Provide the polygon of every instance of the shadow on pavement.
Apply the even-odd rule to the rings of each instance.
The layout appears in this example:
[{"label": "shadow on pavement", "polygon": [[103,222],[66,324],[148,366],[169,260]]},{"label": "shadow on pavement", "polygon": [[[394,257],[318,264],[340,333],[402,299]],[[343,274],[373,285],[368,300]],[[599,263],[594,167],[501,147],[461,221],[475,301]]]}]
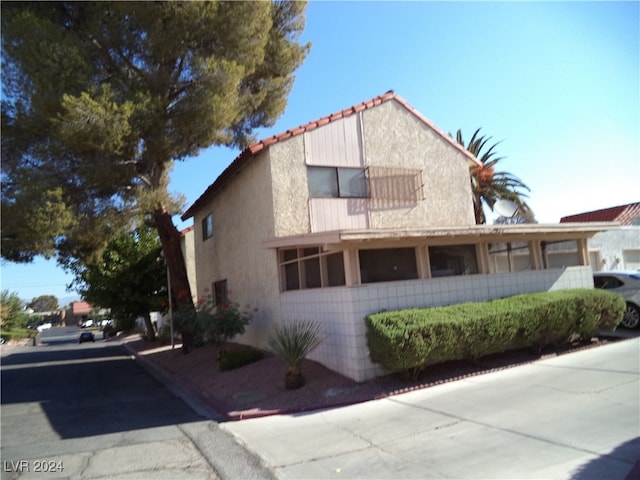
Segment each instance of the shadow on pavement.
[{"label": "shadow on pavement", "polygon": [[[572,480],[578,480],[614,478],[623,478],[626,480],[636,480],[640,479],[640,436],[620,445],[610,453],[606,455],[593,460],[583,466],[572,476]],[[611,470],[611,461],[617,461],[623,463],[636,463],[629,470],[626,477],[620,477],[614,476]]]},{"label": "shadow on pavement", "polygon": [[75,438],[201,421],[201,417],[138,366],[119,344],[111,346],[90,345],[62,350],[51,350],[44,348],[23,349],[2,359],[1,381],[2,387],[1,405],[38,403],[53,428],[63,438]]}]

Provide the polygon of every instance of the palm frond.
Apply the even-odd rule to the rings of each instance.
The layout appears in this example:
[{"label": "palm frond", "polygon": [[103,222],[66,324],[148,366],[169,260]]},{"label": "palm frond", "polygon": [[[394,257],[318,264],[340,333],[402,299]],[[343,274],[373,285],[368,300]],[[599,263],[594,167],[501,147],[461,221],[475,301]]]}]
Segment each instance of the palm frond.
[{"label": "palm frond", "polygon": [[[495,167],[504,157],[498,156],[495,150],[501,142],[495,143],[487,148],[491,138],[482,134],[479,127],[473,134],[469,141],[466,145],[460,128],[456,133],[456,141],[468,151],[480,162],[482,166],[470,166],[470,177],[474,202],[474,210],[476,217],[476,224],[485,223],[486,221],[482,208],[483,203],[492,210],[498,199],[510,199],[521,205],[526,205],[520,197],[527,197],[527,193],[532,190],[516,176],[506,171],[495,171]],[[533,219],[533,214],[527,205],[528,212]]]}]

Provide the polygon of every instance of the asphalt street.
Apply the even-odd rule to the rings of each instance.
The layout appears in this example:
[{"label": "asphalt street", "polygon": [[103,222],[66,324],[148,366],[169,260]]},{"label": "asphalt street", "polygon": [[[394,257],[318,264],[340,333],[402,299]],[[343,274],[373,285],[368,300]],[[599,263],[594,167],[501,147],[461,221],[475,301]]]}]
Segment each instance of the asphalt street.
[{"label": "asphalt street", "polygon": [[246,447],[260,455],[281,479],[379,478],[384,479],[584,479],[631,480],[640,477],[640,338],[631,338],[606,345],[540,361],[531,364],[353,406],[302,414],[276,416],[226,423],[221,426],[236,436]]},{"label": "asphalt street", "polygon": [[196,412],[136,364],[119,343],[104,342],[98,332],[96,343],[78,344],[79,328],[54,329],[42,333],[40,346],[14,347],[2,346],[1,387],[2,479],[30,478],[137,479],[157,478],[186,479],[272,478],[271,472],[263,467],[258,457],[247,452],[226,431],[221,431],[217,423]]}]

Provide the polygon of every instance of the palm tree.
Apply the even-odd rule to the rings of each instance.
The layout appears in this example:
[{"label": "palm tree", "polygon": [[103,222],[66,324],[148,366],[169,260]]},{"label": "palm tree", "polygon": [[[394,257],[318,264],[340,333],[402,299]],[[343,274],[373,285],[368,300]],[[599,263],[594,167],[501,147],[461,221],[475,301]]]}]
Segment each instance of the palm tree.
[{"label": "palm tree", "polygon": [[484,151],[486,144],[491,138],[480,134],[480,127],[474,133],[469,143],[465,145],[460,129],[456,134],[456,141],[477,158],[481,165],[471,165],[469,170],[472,189],[476,224],[486,224],[486,219],[483,208],[485,204],[493,211],[495,203],[501,199],[514,201],[518,206],[518,218],[532,224],[535,220],[533,213],[522,197],[526,197],[530,189],[517,177],[510,173],[501,171],[496,172],[495,168],[498,162],[504,158],[496,156],[495,148],[500,142],[493,145]]}]

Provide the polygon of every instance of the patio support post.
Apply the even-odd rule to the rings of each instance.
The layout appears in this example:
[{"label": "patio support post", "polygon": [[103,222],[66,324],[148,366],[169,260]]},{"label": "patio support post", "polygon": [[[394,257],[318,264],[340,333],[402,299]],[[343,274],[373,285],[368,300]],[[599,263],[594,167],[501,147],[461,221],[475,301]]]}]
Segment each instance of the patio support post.
[{"label": "patio support post", "polygon": [[542,248],[540,240],[532,240],[529,242],[530,260],[534,270],[544,270],[544,264],[542,254]]},{"label": "patio support post", "polygon": [[417,263],[418,273],[418,278],[423,279],[431,278],[430,269],[430,265],[428,253],[428,249],[425,245],[421,245],[416,248]]},{"label": "patio support post", "polygon": [[578,254],[580,265],[586,266],[590,266],[590,259],[588,249],[588,242],[586,238],[581,238],[577,240]]},{"label": "patio support post", "polygon": [[348,248],[343,251],[344,264],[345,272],[345,283],[347,287],[361,284],[360,283],[359,268],[356,249]]},{"label": "patio support post", "polygon": [[486,274],[491,273],[491,264],[489,254],[489,249],[488,242],[480,242],[476,247],[476,254],[478,261],[479,274],[482,273]]}]

